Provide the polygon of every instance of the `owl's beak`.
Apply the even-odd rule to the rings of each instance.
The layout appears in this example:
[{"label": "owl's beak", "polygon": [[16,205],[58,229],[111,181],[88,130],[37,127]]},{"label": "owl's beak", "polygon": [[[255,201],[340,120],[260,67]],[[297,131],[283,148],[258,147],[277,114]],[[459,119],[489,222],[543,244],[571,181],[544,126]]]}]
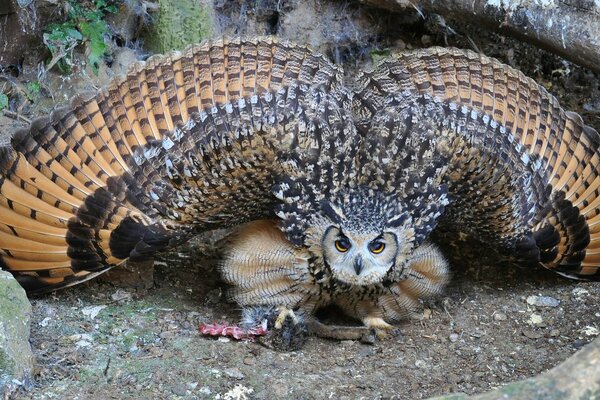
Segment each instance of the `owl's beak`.
[{"label": "owl's beak", "polygon": [[363,269],[363,261],[361,257],[359,255],[355,260],[354,265],[354,269],[356,273],[356,275],[360,275],[360,274]]}]

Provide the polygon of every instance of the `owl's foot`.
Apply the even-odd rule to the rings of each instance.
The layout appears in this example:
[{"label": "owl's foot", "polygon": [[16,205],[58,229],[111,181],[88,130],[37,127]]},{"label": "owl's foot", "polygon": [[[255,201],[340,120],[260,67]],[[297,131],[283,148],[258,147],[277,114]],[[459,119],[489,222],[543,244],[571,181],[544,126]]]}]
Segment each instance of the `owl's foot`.
[{"label": "owl's foot", "polygon": [[308,334],[307,326],[303,317],[292,310],[284,307],[279,307],[278,309],[279,313],[274,322],[272,331],[269,337],[272,347],[281,351],[292,351],[301,349],[306,342]]},{"label": "owl's foot", "polygon": [[401,332],[399,328],[395,326],[389,324],[379,317],[367,317],[363,319],[364,325],[372,330],[378,339],[385,339],[390,337],[394,337],[398,336]]},{"label": "owl's foot", "polygon": [[280,351],[293,351],[301,349],[306,342],[308,334],[307,326],[302,314],[285,307],[258,306],[243,309],[243,326],[247,329],[256,326],[266,326],[268,331],[267,335],[260,338],[260,342],[264,345]]}]

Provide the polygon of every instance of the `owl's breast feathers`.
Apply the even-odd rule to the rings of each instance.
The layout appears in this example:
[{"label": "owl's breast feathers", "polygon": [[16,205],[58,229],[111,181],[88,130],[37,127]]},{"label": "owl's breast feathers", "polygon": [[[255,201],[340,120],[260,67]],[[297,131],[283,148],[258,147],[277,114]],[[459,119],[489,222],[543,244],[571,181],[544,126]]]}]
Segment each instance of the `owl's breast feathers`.
[{"label": "owl's breast feathers", "polygon": [[29,129],[14,134],[11,147],[2,149],[0,156],[0,255],[2,268],[11,271],[30,292],[56,289],[84,281],[131,257],[142,259],[182,242],[198,231],[279,215],[290,240],[301,240],[311,227],[307,217],[322,200],[336,199],[343,190],[359,186],[399,198],[421,228],[422,242],[440,220],[466,228],[491,243],[513,252],[523,261],[542,262],[545,266],[570,277],[600,279],[600,215],[598,134],[573,113],[565,112],[543,88],[519,72],[492,59],[468,51],[434,48],[402,53],[359,75],[353,83],[344,84],[342,70],[308,48],[267,38],[253,40],[213,41],[134,65],[127,76],[118,79],[91,98],[77,97],[69,106],[35,122]]}]

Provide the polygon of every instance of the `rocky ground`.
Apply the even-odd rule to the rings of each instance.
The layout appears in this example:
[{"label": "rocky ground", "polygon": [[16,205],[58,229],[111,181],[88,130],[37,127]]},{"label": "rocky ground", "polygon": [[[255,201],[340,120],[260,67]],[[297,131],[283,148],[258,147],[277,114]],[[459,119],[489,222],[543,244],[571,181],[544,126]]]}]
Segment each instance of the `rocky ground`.
[{"label": "rocky ground", "polygon": [[337,342],[311,337],[302,351],[287,353],[276,352],[256,343],[202,337],[197,325],[216,321],[235,322],[239,317],[237,308],[225,300],[223,285],[219,281],[209,247],[193,244],[180,251],[167,254],[157,264],[154,279],[155,287],[147,291],[135,291],[96,281],[33,300],[32,344],[38,362],[37,379],[33,389],[21,394],[22,398],[117,398],[326,399],[417,399],[454,392],[477,393],[498,387],[508,382],[533,376],[560,363],[598,335],[600,326],[600,284],[569,282],[543,270],[520,270],[498,265],[474,264],[455,268],[454,278],[445,295],[427,306],[421,320],[403,323],[400,336],[370,345],[353,341]]},{"label": "rocky ground", "polygon": [[[258,343],[201,337],[197,329],[200,323],[217,321],[236,322],[240,313],[235,306],[226,302],[225,289],[215,270],[215,244],[196,241],[175,252],[164,255],[156,264],[154,276],[145,276],[154,287],[136,289],[98,280],[31,300],[33,308],[31,341],[37,363],[33,387],[19,392],[16,398],[73,398],[177,398],[246,399],[281,398],[306,399],[382,398],[417,399],[454,392],[477,393],[537,374],[560,363],[598,335],[600,327],[600,284],[568,281],[542,269],[522,270],[497,264],[476,248],[454,254],[452,283],[442,297],[426,306],[422,320],[403,323],[400,336],[370,345],[311,338],[301,351],[281,354]],[[461,21],[444,21],[429,15],[425,20],[417,13],[399,15],[357,6],[347,2],[260,1],[255,3],[214,1],[214,24],[210,34],[274,34],[310,44],[350,71],[396,50],[433,45],[449,45],[479,50],[523,70],[557,96],[565,107],[581,113],[588,124],[600,128],[600,81],[596,75],[559,58],[514,40],[484,32]],[[127,40],[113,42],[110,66],[101,65],[98,76],[86,68],[77,68],[68,76],[51,71],[39,77],[38,59],[30,55],[17,69],[4,69],[0,78],[0,90],[11,95],[11,105],[0,119],[1,132],[10,132],[79,92],[101,86],[115,74],[122,73],[130,62],[150,54],[139,42]],[[41,84],[36,96],[26,96],[30,82]],[[121,29],[134,40],[136,28]],[[118,24],[131,23],[122,14]]]}]

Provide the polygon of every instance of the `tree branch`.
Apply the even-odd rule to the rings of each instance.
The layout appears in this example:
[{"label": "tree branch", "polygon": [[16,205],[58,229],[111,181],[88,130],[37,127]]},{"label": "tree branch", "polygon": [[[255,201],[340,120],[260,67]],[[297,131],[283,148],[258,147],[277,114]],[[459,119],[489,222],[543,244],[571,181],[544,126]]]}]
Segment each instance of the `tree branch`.
[{"label": "tree branch", "polygon": [[513,36],[560,55],[587,68],[600,72],[600,3],[596,1],[578,0],[547,0],[543,1],[525,0],[359,0],[373,6],[397,11],[409,8],[423,9],[456,20],[468,21],[495,31]]}]

